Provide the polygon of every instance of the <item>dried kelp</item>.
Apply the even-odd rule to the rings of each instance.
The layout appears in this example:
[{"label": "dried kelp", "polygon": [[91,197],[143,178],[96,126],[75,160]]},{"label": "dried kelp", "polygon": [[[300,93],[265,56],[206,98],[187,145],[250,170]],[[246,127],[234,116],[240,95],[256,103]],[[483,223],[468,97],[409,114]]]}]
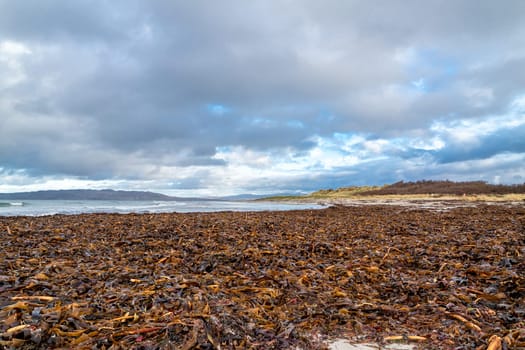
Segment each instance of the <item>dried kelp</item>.
[{"label": "dried kelp", "polygon": [[178,214],[95,214],[72,216],[0,217],[0,348],[42,349],[47,348],[110,349],[293,349],[323,349],[323,339],[337,336],[382,342],[400,341],[413,342],[426,349],[517,349],[525,347],[525,207],[483,206],[439,212],[388,206],[367,206],[307,211],[238,213],[234,212]]}]

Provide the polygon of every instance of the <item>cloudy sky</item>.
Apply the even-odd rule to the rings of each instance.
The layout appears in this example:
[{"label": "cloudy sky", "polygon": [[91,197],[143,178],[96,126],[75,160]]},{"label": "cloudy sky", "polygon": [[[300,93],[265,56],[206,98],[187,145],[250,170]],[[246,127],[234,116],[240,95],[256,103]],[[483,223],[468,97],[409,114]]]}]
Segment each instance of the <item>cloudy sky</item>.
[{"label": "cloudy sky", "polygon": [[150,190],[177,195],[216,195],[297,191],[425,179],[484,180],[493,183],[525,183],[525,1],[517,0],[381,0],[274,0],[179,1],[175,0],[28,0],[22,1],[0,0],[0,192],[69,188],[104,188]]}]

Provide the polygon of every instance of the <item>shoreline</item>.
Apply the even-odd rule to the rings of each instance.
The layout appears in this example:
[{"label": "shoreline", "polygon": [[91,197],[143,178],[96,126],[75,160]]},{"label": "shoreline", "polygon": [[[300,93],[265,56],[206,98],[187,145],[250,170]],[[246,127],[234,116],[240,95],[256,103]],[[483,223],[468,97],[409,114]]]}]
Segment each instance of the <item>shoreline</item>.
[{"label": "shoreline", "polygon": [[513,194],[480,194],[458,195],[451,195],[439,194],[435,195],[431,194],[404,194],[392,195],[388,194],[380,195],[340,195],[336,194],[330,195],[315,195],[293,196],[282,196],[261,198],[255,200],[270,201],[299,201],[326,200],[339,200],[372,201],[370,200],[387,201],[389,200],[394,201],[398,200],[415,201],[453,201],[476,202],[518,202],[525,201],[525,194],[515,193]]},{"label": "shoreline", "polygon": [[362,196],[340,197],[309,197],[279,198],[261,199],[261,201],[270,201],[274,202],[303,204],[308,203],[317,204],[323,206],[367,206],[382,205],[408,207],[419,209],[424,209],[445,210],[464,207],[475,207],[481,205],[525,206],[525,195],[479,196],[438,196],[440,197],[423,195],[419,196],[409,195],[383,195],[379,196]]},{"label": "shoreline", "polygon": [[396,342],[420,348],[449,348],[461,346],[486,347],[492,335],[502,338],[511,335],[518,341],[525,341],[525,334],[520,333],[525,321],[525,266],[522,258],[525,253],[522,231],[525,224],[525,207],[496,205],[453,208],[446,211],[416,210],[402,206],[374,205],[291,211],[146,214],[88,214],[39,217],[0,217],[0,246],[4,253],[0,260],[0,339],[5,346],[23,346],[27,349],[106,346],[125,348],[158,346],[162,349],[189,348],[199,345],[224,349],[242,348],[325,349],[341,338],[353,343],[385,344]]}]

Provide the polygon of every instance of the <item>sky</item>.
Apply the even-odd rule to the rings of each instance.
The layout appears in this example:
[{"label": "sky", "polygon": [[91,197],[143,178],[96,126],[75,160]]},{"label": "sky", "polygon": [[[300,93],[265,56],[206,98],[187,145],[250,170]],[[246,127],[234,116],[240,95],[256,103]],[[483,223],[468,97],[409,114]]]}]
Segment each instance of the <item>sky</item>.
[{"label": "sky", "polygon": [[376,185],[425,179],[462,181],[477,180],[504,184],[525,183],[525,1],[517,0],[359,0],[225,0],[221,1],[135,0],[28,0],[22,1],[0,0],[0,192],[82,188],[154,191],[173,195],[200,196],[302,192],[356,185]]}]

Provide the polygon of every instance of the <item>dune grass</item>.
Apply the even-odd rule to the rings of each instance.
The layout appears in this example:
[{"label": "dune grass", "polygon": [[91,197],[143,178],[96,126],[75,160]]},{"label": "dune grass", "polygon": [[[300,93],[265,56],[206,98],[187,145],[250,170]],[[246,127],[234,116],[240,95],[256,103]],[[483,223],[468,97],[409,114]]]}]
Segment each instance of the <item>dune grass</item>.
[{"label": "dune grass", "polygon": [[296,196],[276,196],[263,198],[260,200],[271,201],[306,201],[329,200],[338,200],[342,199],[361,200],[365,201],[370,200],[443,200],[475,201],[486,202],[507,202],[525,201],[525,194],[520,193],[500,194],[468,194],[464,195],[444,194],[363,194],[365,192],[382,188],[379,186],[364,186],[362,187],[347,187],[334,190],[330,189],[317,191],[306,195]]}]

